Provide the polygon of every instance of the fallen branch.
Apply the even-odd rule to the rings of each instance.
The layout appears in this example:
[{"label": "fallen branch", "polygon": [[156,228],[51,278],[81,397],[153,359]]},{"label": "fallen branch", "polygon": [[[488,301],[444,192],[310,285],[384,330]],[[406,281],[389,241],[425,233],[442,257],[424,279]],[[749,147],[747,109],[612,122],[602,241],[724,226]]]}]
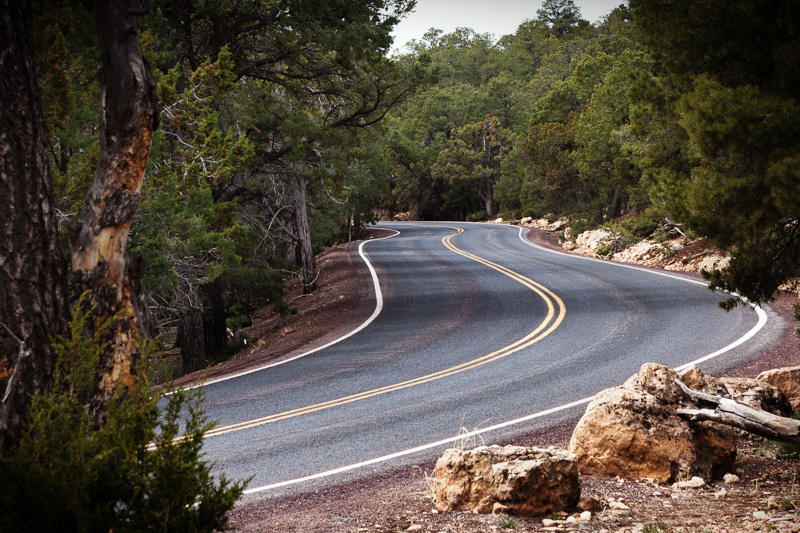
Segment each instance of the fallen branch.
[{"label": "fallen branch", "polygon": [[773,440],[800,445],[800,420],[778,416],[762,410],[756,409],[736,400],[712,395],[693,390],[678,380],[673,380],[685,396],[698,406],[710,406],[714,408],[688,409],[677,409],[678,414],[689,418],[693,421],[700,421],[707,420],[738,428],[753,434]]},{"label": "fallen branch", "polygon": [[710,254],[712,250],[705,250],[705,251],[692,255],[681,260],[682,264],[686,264],[690,261],[699,257]]}]

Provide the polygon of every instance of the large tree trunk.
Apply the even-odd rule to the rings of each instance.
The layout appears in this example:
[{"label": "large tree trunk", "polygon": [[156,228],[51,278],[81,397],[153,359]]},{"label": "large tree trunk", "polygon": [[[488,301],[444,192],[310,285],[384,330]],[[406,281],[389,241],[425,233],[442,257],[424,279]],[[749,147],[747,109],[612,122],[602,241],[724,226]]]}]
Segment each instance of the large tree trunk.
[{"label": "large tree trunk", "polygon": [[493,206],[494,202],[494,195],[493,182],[487,179],[479,181],[479,194],[484,202],[488,218],[494,216]]},{"label": "large tree trunk", "polygon": [[206,354],[212,356],[224,350],[227,344],[227,326],[226,322],[224,300],[221,287],[219,281],[215,280],[214,282],[204,285],[202,289],[209,306],[207,311],[204,315],[204,334]]},{"label": "large tree trunk", "polygon": [[16,0],[0,0],[0,348],[0,361],[5,359],[12,375],[0,383],[0,457],[20,439],[22,423],[32,396],[42,391],[51,381],[55,358],[50,342],[51,336],[65,335],[68,311],[62,260],[59,250],[48,155],[47,137],[36,73],[31,32],[31,2]]},{"label": "large tree trunk", "polygon": [[311,235],[306,201],[307,183],[305,179],[297,178],[294,185],[293,198],[296,225],[300,248],[303,288],[303,293],[308,294],[315,290],[317,273],[315,259],[311,242]]},{"label": "large tree trunk", "polygon": [[140,52],[133,0],[103,0],[96,4],[96,25],[102,60],[100,73],[101,91],[101,116],[98,166],[86,201],[80,213],[70,226],[71,259],[76,287],[82,292],[89,291],[87,306],[94,306],[98,316],[115,318],[103,334],[104,347],[101,353],[91,408],[98,424],[102,419],[104,407],[116,388],[130,385],[140,352],[138,339],[141,322],[137,283],[141,273],[131,271],[126,253],[130,221],[138,206],[140,189],[151,145],[152,134],[158,123],[158,114],[155,85]]},{"label": "large tree trunk", "polygon": [[206,369],[206,354],[204,338],[203,315],[201,308],[190,307],[183,311],[180,316],[180,346],[182,358],[184,375],[195,371]]}]

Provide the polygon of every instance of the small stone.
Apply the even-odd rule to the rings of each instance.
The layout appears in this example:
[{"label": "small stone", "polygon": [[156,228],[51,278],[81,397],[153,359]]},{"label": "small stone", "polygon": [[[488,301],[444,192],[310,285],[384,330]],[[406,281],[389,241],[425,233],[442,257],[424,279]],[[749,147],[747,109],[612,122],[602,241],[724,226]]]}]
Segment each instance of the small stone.
[{"label": "small stone", "polygon": [[728,473],[723,478],[724,483],[727,484],[735,484],[739,482],[740,480],[738,476],[734,474]]},{"label": "small stone", "polygon": [[576,518],[572,516],[566,517],[565,524],[573,525],[577,525],[578,522]]},{"label": "small stone", "polygon": [[611,509],[620,510],[627,510],[631,509],[625,504],[621,502],[615,501],[608,502]]},{"label": "small stone", "polygon": [[719,498],[724,497],[728,494],[727,490],[723,489],[722,490],[712,493],[712,496],[715,498]]},{"label": "small stone", "polygon": [[551,527],[556,526],[557,522],[551,519],[547,518],[543,519],[542,518],[542,523],[543,527]]},{"label": "small stone", "polygon": [[755,511],[752,515],[754,519],[761,520],[768,520],[768,516],[765,512],[761,511]]},{"label": "small stone", "polygon": [[435,508],[430,511],[432,515],[433,514],[437,514],[439,513],[438,509]]},{"label": "small stone", "polygon": [[600,501],[590,496],[582,496],[578,505],[578,508],[584,511],[589,511],[592,513],[596,513],[601,511],[603,507]]},{"label": "small stone", "polygon": [[690,480],[686,481],[681,481],[674,484],[673,487],[678,489],[687,488],[699,488],[705,486],[705,481],[701,478],[697,476],[693,476]]},{"label": "small stone", "polygon": [[778,500],[774,496],[770,496],[767,501],[767,508],[770,509],[779,509],[780,507]]},{"label": "small stone", "polygon": [[412,532],[421,531],[423,530],[423,526],[418,524],[415,524],[413,525],[406,529],[407,532]]},{"label": "small stone", "polygon": [[578,522],[581,523],[590,521],[592,517],[592,513],[589,511],[585,511],[581,513],[577,519]]},{"label": "small stone", "polygon": [[507,514],[508,508],[509,507],[498,502],[495,502],[493,506],[492,513],[493,514]]}]

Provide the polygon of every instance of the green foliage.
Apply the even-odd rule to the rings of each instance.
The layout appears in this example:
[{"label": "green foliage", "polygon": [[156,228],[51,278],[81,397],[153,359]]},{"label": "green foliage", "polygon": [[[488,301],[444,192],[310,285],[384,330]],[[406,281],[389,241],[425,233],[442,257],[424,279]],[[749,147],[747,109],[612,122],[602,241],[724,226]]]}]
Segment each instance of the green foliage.
[{"label": "green foliage", "polygon": [[659,522],[651,524],[646,524],[642,530],[642,533],[655,533],[668,532],[670,527],[666,524]]},{"label": "green foliage", "polygon": [[[213,478],[210,465],[202,456],[203,434],[213,426],[200,409],[201,393],[182,390],[171,391],[171,395],[153,387],[144,366],[138,369],[135,381],[129,389],[120,388],[109,403],[105,424],[93,427],[86,406],[95,375],[94,370],[99,354],[100,332],[93,338],[84,336],[88,318],[78,305],[70,323],[70,337],[56,340],[57,367],[53,385],[44,393],[33,398],[24,435],[21,444],[0,460],[0,473],[4,482],[0,486],[0,531],[213,531],[226,528],[226,514],[241,494],[245,483]],[[103,331],[102,323],[95,331]]]},{"label": "green foliage", "polygon": [[143,254],[149,266],[145,279],[146,285],[160,294],[189,289],[203,283],[210,282],[217,278],[224,269],[235,267],[241,263],[236,241],[245,237],[246,229],[237,223],[234,204],[214,203],[209,189],[200,187],[192,188],[182,194],[174,176],[168,176],[161,182],[161,187],[150,194],[142,201],[141,208],[142,219],[132,238],[132,250]]},{"label": "green foliage", "polygon": [[507,517],[500,519],[498,522],[498,526],[502,528],[507,528],[511,529],[516,528],[517,524],[516,523],[513,519],[512,517]]},{"label": "green foliage", "polygon": [[100,94],[95,72],[100,59],[95,37],[93,13],[81,3],[56,0],[45,0],[34,3],[34,35],[38,76],[42,100],[48,131],[55,200],[61,222],[80,210],[89,188],[97,161],[97,132],[100,114]]},{"label": "green foliage", "polygon": [[572,229],[570,240],[574,242],[581,233],[595,229],[599,226],[596,224],[583,218],[573,217],[569,219],[568,227]]},{"label": "green foliage", "polygon": [[582,28],[586,28],[589,24],[580,18],[580,12],[578,8],[572,0],[545,0],[537,13],[539,19],[547,24],[555,37],[562,37],[575,32]]},{"label": "green foliage", "polygon": [[798,156],[800,127],[800,106],[793,102],[765,94],[756,87],[727,88],[707,76],[696,79],[694,90],[684,96],[680,103],[683,118],[681,123],[689,135],[689,144],[698,165],[692,170],[686,197],[688,212],[696,228],[712,237],[723,247],[752,236],[753,230],[762,231],[782,222],[783,217],[798,212],[800,205],[800,160]]},{"label": "green foliage", "polygon": [[558,215],[577,212],[589,201],[571,157],[574,146],[573,134],[569,125],[554,122],[550,123],[532,125],[527,136],[522,143],[517,143],[503,166],[503,174],[497,186],[498,201],[502,209],[506,206],[514,207],[518,205],[522,214],[534,214],[540,216],[546,213],[553,213]]},{"label": "green foliage", "polygon": [[[797,232],[799,165],[798,154],[798,92],[800,73],[790,55],[800,50],[800,39],[794,29],[800,20],[800,14],[792,2],[785,0],[776,2],[716,1],[693,3],[632,0],[630,6],[637,28],[650,47],[662,70],[658,78],[639,77],[633,131],[641,140],[637,154],[652,198],[674,218],[689,223],[693,229],[712,238],[718,245],[735,250],[726,270],[704,273],[714,289],[734,291],[754,302],[768,301],[783,282],[795,278],[800,267],[800,243]],[[735,296],[720,304],[727,309],[736,305],[739,301]]]},{"label": "green foliage", "polygon": [[490,114],[481,123],[469,124],[452,132],[450,139],[450,147],[440,152],[437,161],[432,170],[434,176],[440,176],[450,181],[465,181],[472,186],[483,201],[489,216],[493,216],[494,192],[494,185],[499,178],[502,162],[508,152],[507,134],[502,130],[496,117]]},{"label": "green foliage", "polygon": [[620,226],[624,228],[637,238],[643,239],[652,237],[663,225],[665,221],[665,217],[657,211],[653,209],[649,209],[637,215],[620,221]]},{"label": "green foliage", "polygon": [[620,223],[608,223],[601,226],[612,234],[609,241],[597,250],[597,255],[604,257],[611,257],[615,254],[624,250],[640,240],[637,238]]}]

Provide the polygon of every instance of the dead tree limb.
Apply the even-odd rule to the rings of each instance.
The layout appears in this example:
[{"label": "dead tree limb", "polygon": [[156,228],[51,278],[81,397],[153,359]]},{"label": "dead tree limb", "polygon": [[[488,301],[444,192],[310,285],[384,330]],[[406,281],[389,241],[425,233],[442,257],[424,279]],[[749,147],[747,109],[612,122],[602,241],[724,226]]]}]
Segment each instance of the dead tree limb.
[{"label": "dead tree limb", "polygon": [[762,410],[756,409],[736,400],[712,395],[693,390],[678,380],[673,380],[685,396],[701,409],[677,409],[677,413],[694,421],[700,421],[707,420],[738,428],[753,434],[773,440],[800,445],[800,420],[778,416]]},{"label": "dead tree limb", "polygon": [[686,264],[690,261],[699,257],[710,254],[712,250],[706,250],[701,252],[687,257],[681,260],[682,264]]}]

